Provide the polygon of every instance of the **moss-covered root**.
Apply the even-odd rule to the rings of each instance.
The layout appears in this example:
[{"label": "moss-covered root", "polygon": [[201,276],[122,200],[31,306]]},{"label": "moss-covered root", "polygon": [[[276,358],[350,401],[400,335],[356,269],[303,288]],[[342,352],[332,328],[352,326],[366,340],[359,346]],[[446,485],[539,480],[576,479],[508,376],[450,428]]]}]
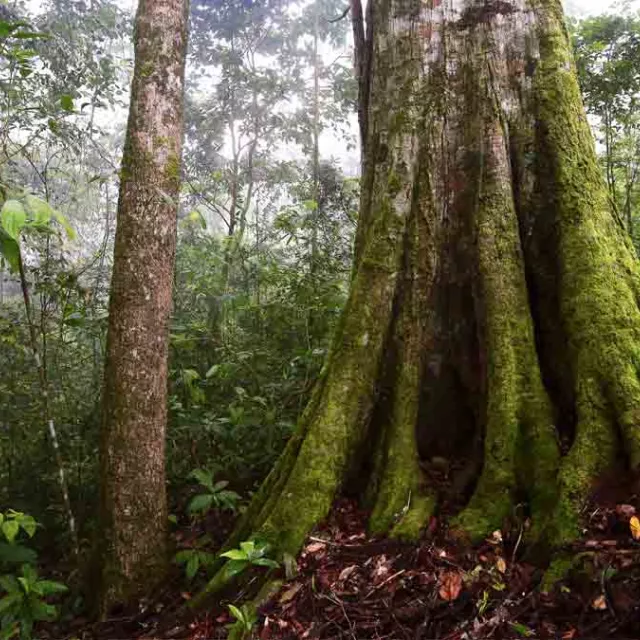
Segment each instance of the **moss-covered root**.
[{"label": "moss-covered root", "polygon": [[[373,534],[386,534],[403,539],[416,540],[433,512],[435,505],[435,495],[422,486],[416,438],[416,428],[421,388],[425,339],[429,315],[427,301],[433,280],[433,269],[424,257],[430,255],[425,246],[432,240],[432,230],[428,228],[427,218],[421,215],[413,215],[407,227],[404,280],[399,295],[399,314],[394,325],[390,349],[393,354],[393,385],[386,423],[381,426],[368,491],[374,505],[368,527]],[[422,203],[416,191],[416,211],[430,207],[428,202]]]},{"label": "moss-covered root", "polygon": [[[485,134],[480,143],[484,147],[479,155],[485,159],[478,176],[477,215],[476,219],[479,273],[478,313],[486,358],[486,387],[484,465],[478,484],[469,504],[454,521],[454,527],[462,529],[472,540],[480,539],[502,525],[504,519],[512,513],[512,502],[516,488],[525,480],[529,486],[523,487],[539,501],[544,496],[553,497],[558,456],[549,406],[540,377],[527,292],[517,219],[514,204],[505,136],[500,120],[492,114],[487,114],[485,123],[479,129]],[[527,458],[533,462],[528,474],[518,467],[522,459],[517,452],[527,443]]]},{"label": "moss-covered root", "polygon": [[[433,512],[436,498],[423,490],[420,480],[421,476],[415,435],[420,389],[420,368],[418,322],[405,322],[399,321],[397,329],[404,338],[400,345],[389,423],[384,426],[379,438],[376,462],[370,483],[375,497],[374,507],[369,522],[369,528],[372,534],[389,534],[394,537],[416,540]],[[406,300],[402,317],[410,314],[410,303]]]},{"label": "moss-covered root", "polygon": [[640,393],[636,361],[640,339],[639,284],[639,265],[620,226],[611,211],[582,102],[560,4],[535,1],[533,5],[539,26],[541,60],[535,74],[532,88],[538,123],[538,165],[535,169],[551,188],[543,197],[539,215],[551,216],[557,237],[558,277],[561,325],[567,336],[567,348],[575,389],[576,424],[574,444],[563,461],[559,479],[559,498],[546,534],[549,544],[556,548],[571,543],[580,533],[580,514],[599,475],[613,465],[621,442],[632,466],[640,464]]}]

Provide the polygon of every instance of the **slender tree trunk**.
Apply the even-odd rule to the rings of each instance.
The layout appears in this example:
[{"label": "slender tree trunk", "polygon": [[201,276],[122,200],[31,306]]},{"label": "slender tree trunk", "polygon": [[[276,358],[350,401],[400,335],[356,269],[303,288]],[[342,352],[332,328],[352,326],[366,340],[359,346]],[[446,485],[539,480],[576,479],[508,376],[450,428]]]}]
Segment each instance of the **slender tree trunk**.
[{"label": "slender tree trunk", "polygon": [[[371,35],[364,168],[356,263],[349,297],[328,359],[298,429],[227,544],[254,536],[266,538],[282,553],[297,553],[310,529],[325,517],[338,490],[361,488],[372,510],[370,529],[409,539],[418,537],[441,497],[420,474],[419,459],[448,458],[454,473],[454,482],[469,499],[451,524],[458,532],[476,540],[501,527],[519,501],[527,500],[533,524],[531,538],[560,548],[580,534],[582,509],[594,482],[622,458],[633,471],[640,466],[640,388],[636,345],[640,339],[640,273],[626,232],[612,212],[581,98],[559,0],[370,0]],[[224,567],[213,579],[205,594],[226,583]],[[561,452],[559,440],[570,443]]]},{"label": "slender tree trunk", "polygon": [[140,0],[135,27],[135,65],[129,119],[121,175],[107,344],[101,448],[101,524],[99,610],[104,616],[114,604],[126,602],[159,582],[167,566],[167,509],[165,491],[165,431],[167,415],[167,371],[168,323],[171,307],[176,238],[177,199],[179,194],[183,119],[184,70],[187,36],[188,0]]}]

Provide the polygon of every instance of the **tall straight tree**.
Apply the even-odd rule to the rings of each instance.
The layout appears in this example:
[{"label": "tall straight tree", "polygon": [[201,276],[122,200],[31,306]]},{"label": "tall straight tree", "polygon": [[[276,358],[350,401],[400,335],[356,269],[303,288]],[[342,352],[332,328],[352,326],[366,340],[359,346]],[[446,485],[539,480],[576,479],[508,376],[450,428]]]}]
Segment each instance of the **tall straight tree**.
[{"label": "tall straight tree", "polygon": [[[369,0],[365,27],[359,2],[352,3],[360,78],[360,116],[364,142],[362,194],[352,288],[330,355],[297,430],[228,544],[254,536],[268,540],[279,552],[296,554],[309,530],[326,515],[338,490],[359,488],[371,507],[370,528],[375,532],[416,539],[442,497],[421,471],[418,460],[449,459],[455,487],[468,502],[451,524],[462,534],[479,539],[500,527],[519,502],[527,501],[532,524],[531,537],[552,546],[564,546],[580,534],[582,510],[595,482],[616,465],[637,471],[640,466],[640,273],[627,233],[611,209],[582,102],[560,0]],[[209,584],[209,593],[226,581],[224,567]]]},{"label": "tall straight tree", "polygon": [[101,535],[99,607],[103,615],[112,605],[130,600],[161,579],[167,565],[167,510],[165,490],[165,434],[167,415],[168,322],[171,310],[176,240],[177,201],[180,185],[183,122],[184,76],[188,19],[188,0],[140,0],[135,23],[135,64],[128,125],[122,165],[108,331],[101,444]]}]

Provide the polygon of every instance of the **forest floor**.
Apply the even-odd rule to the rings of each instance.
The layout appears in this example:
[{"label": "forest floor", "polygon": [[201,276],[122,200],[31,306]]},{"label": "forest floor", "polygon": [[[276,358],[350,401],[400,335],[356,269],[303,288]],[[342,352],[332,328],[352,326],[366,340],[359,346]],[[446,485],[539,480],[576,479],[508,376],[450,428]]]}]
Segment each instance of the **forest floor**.
[{"label": "forest floor", "polygon": [[[586,638],[640,638],[640,529],[634,529],[636,512],[640,515],[640,496],[633,495],[626,501],[599,499],[585,513],[584,536],[566,554],[574,559],[574,571],[548,594],[539,590],[541,571],[525,559],[526,518],[509,530],[497,531],[481,544],[472,547],[452,538],[434,517],[422,542],[417,545],[366,536],[366,515],[353,501],[339,500],[328,520],[309,537],[298,560],[297,574],[285,583],[276,595],[260,608],[250,637],[262,640],[316,639],[383,640],[425,639],[460,640],[526,638],[574,640]],[[231,618],[226,606],[220,605],[189,621],[179,621],[172,612],[192,595],[175,585],[166,585],[158,607],[149,601],[144,612],[73,636],[85,638],[160,638],[204,640],[226,639]],[[228,594],[226,602],[241,606],[243,594]]]}]

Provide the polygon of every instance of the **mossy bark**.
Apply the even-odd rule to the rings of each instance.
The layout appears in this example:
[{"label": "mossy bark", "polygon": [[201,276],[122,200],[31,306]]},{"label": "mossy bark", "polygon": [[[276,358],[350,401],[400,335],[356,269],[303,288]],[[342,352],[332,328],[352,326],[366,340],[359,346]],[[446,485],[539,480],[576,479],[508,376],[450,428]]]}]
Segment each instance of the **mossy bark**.
[{"label": "mossy bark", "polygon": [[167,404],[168,323],[171,310],[182,139],[184,76],[187,36],[188,0],[140,0],[135,25],[135,64],[128,126],[122,166],[109,315],[100,453],[101,471],[101,509],[96,561],[98,578],[97,607],[103,616],[115,605],[131,602],[161,580],[168,565],[167,510],[165,491],[165,435]]},{"label": "mossy bark", "polygon": [[417,538],[439,498],[421,476],[418,458],[475,459],[479,469],[467,504],[451,524],[474,540],[500,527],[523,498],[528,504],[535,536],[560,547],[578,536],[580,512],[595,481],[621,454],[635,470],[640,462],[640,391],[638,363],[640,273],[627,236],[611,210],[582,103],[558,0],[372,0],[368,14],[370,38],[357,60],[366,60],[366,114],[363,192],[351,294],[323,376],[294,445],[289,446],[274,480],[268,479],[258,516],[247,519],[241,534],[267,536],[280,552],[297,553],[307,532],[325,516],[337,491],[357,477],[372,508],[371,527],[374,532]]}]

